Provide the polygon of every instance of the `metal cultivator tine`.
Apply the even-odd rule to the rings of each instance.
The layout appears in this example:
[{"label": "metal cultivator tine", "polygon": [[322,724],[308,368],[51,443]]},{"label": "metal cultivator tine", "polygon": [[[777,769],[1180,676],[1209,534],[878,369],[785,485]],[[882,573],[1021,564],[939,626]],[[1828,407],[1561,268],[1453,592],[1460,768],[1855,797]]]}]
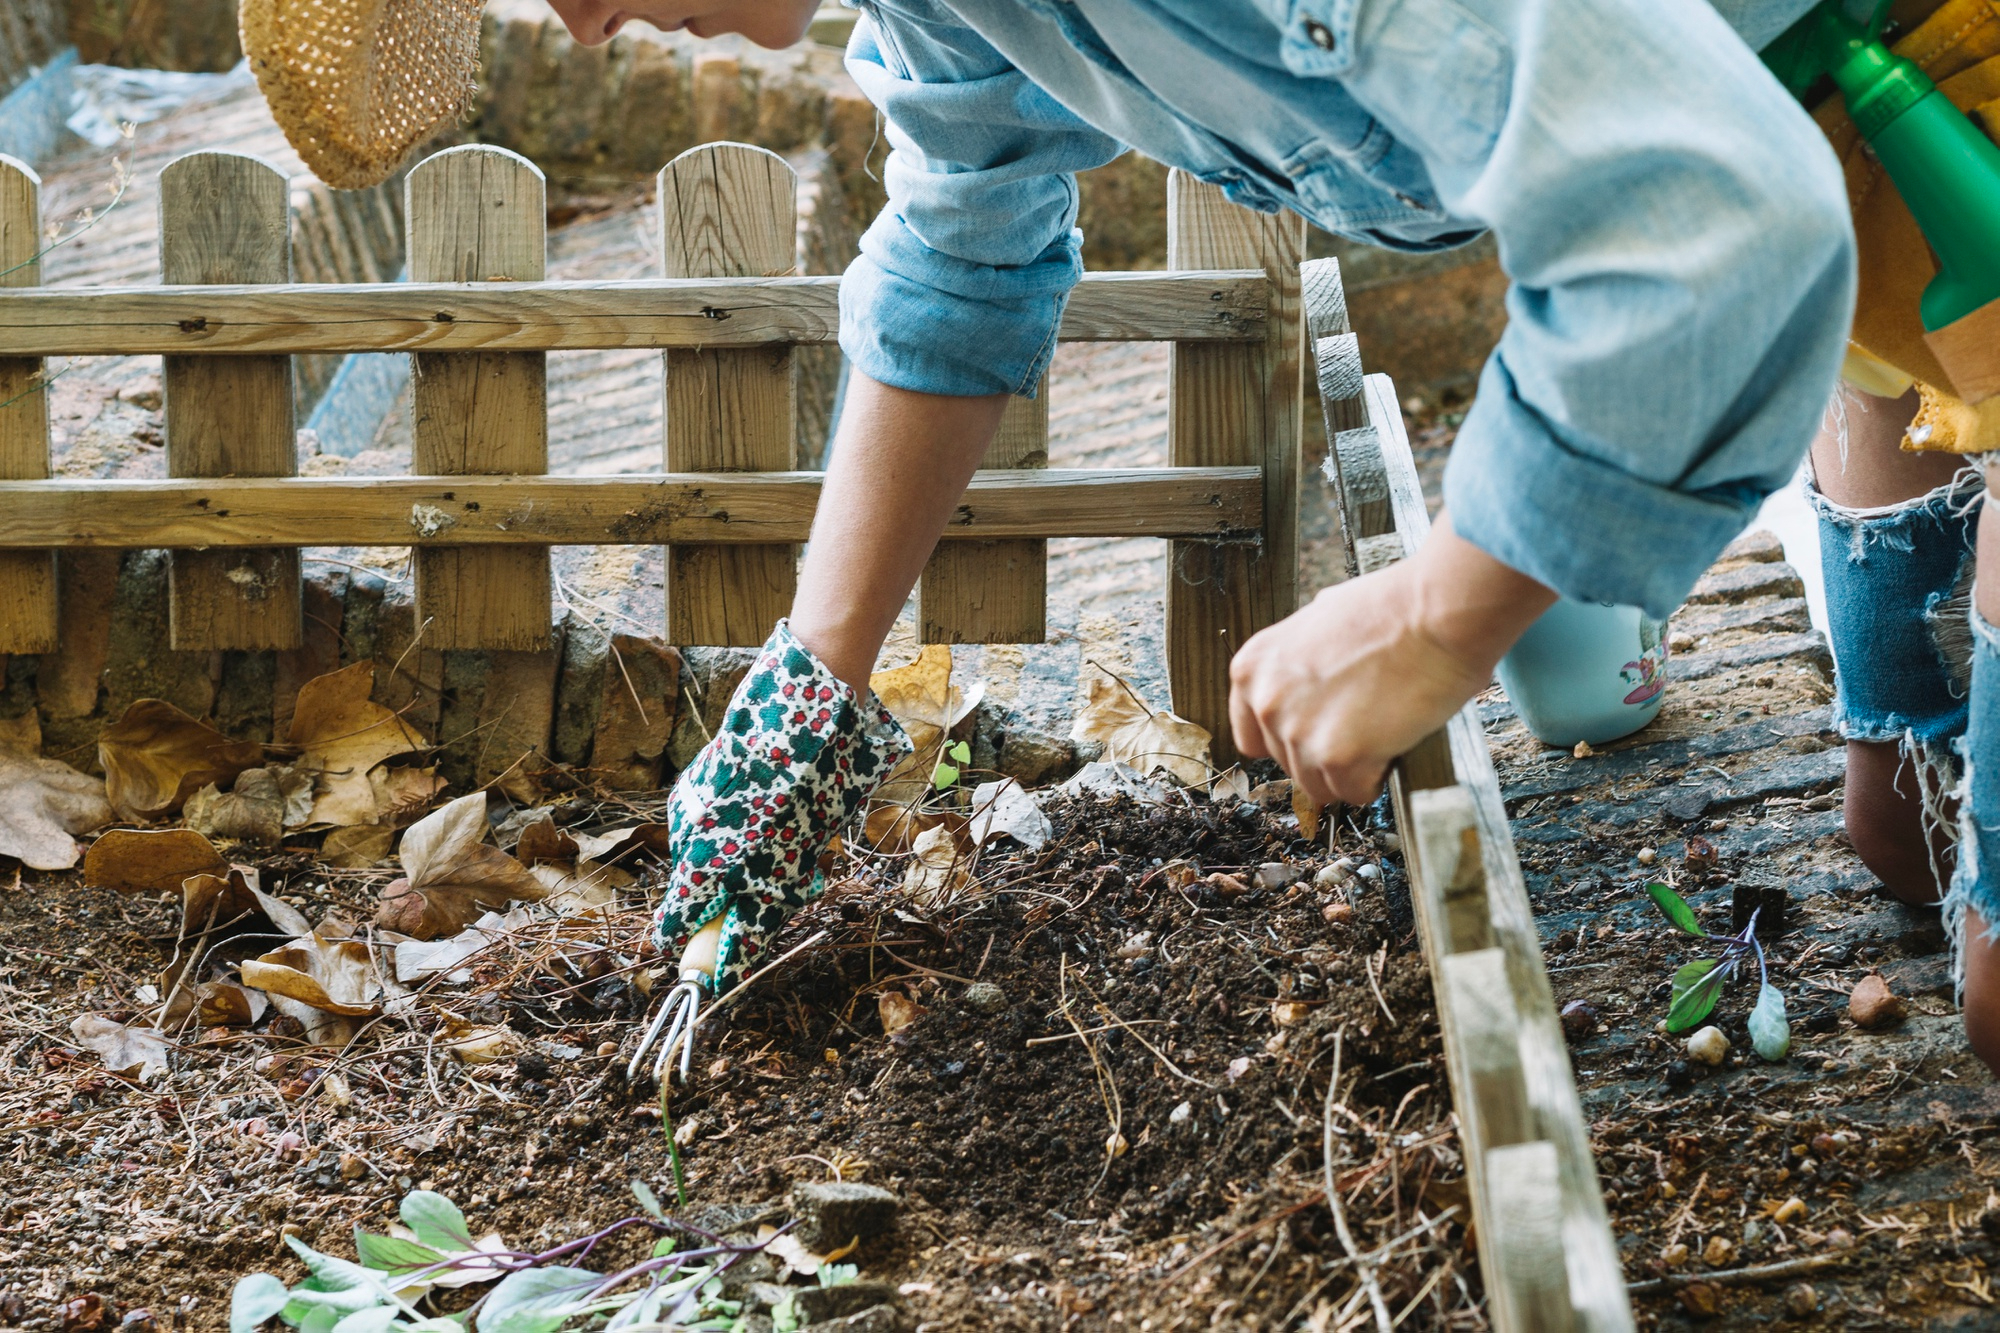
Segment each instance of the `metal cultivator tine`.
[{"label": "metal cultivator tine", "polygon": [[627,1081],[636,1082],[649,1052],[658,1043],[657,1055],[650,1072],[654,1082],[664,1082],[678,1050],[680,1079],[685,1082],[689,1075],[695,1029],[700,1020],[703,985],[698,979],[683,979],[666,994],[655,1016],[647,1027],[627,1068]]}]

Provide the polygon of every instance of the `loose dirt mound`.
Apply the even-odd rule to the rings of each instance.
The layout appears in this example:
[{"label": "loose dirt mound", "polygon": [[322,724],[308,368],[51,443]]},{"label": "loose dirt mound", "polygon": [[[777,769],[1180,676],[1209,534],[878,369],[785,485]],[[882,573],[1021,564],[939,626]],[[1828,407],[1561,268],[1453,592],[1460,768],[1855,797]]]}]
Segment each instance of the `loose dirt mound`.
[{"label": "loose dirt mound", "polygon": [[[978,887],[945,908],[923,912],[895,888],[903,867],[891,858],[859,863],[778,942],[781,949],[827,932],[705,1033],[698,1077],[669,1107],[684,1148],[689,1218],[727,1221],[719,1206],[756,1204],[836,1173],[889,1187],[904,1202],[899,1227],[854,1254],[864,1277],[902,1284],[910,1321],[935,1329],[1276,1327],[1311,1316],[1323,1328],[1366,1305],[1323,1199],[1322,1141],[1329,1136],[1356,1249],[1373,1251],[1390,1313],[1411,1307],[1407,1328],[1480,1325],[1463,1223],[1463,1185],[1429,991],[1394,861],[1350,827],[1341,848],[1388,874],[1322,892],[1310,882],[1328,853],[1300,839],[1290,816],[1176,796],[1177,805],[1059,804],[1047,846],[981,862]],[[55,1329],[59,1302],[94,1291],[119,1313],[144,1306],[161,1326],[222,1327],[230,1284],[249,1270],[304,1276],[278,1242],[281,1227],[338,1254],[350,1222],[379,1230],[407,1189],[435,1187],[517,1244],[544,1247],[635,1213],[629,1181],[646,1180],[673,1211],[674,1184],[659,1107],[600,1045],[628,1040],[644,1003],[633,987],[638,904],[595,926],[523,931],[476,957],[470,984],[431,987],[407,1013],[379,1020],[342,1053],[311,1049],[272,1025],[186,1048],[166,1080],[141,1087],[112,1077],[65,1040],[74,1013],[130,1010],[178,924],[167,903],[82,889],[53,875],[0,895],[8,1025],[0,1146],[13,1163],[0,1222],[5,1321]],[[265,886],[323,912],[361,916],[378,885],[294,858],[264,867]],[[467,1067],[437,1046],[447,1020],[508,1025],[529,1040],[518,1059]],[[883,996],[892,1015],[918,1007],[916,1020],[885,1036]]]}]

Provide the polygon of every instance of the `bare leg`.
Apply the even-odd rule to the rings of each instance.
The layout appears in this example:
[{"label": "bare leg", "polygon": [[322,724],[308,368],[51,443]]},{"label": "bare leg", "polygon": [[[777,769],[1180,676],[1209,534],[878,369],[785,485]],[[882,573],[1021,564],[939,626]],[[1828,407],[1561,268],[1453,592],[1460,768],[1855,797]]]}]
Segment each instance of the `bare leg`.
[{"label": "bare leg", "polygon": [[[1849,837],[1862,861],[1898,899],[1917,905],[1935,905],[1943,896],[1932,865],[1949,867],[1950,841],[1941,834],[1927,838],[1924,822],[1920,771],[1897,742],[1848,741],[1844,817]],[[1852,508],[1876,508],[1912,499],[1950,481],[1963,463],[1954,455],[1902,452],[1900,441],[1919,404],[1915,390],[1894,401],[1842,390],[1846,396],[1847,436],[1845,451],[1836,432],[1824,429],[1811,446],[1815,481],[1821,493],[1836,504]]]},{"label": "bare leg", "polygon": [[[2000,942],[1986,939],[1991,924],[1977,908],[1968,907],[1965,915],[1963,957],[1965,984],[1963,998],[1965,1027],[1972,1050],[1993,1072],[2000,1073]],[[1979,518],[1977,565],[1974,599],[1979,614],[1991,624],[2000,624],[2000,504],[1995,504],[1990,481],[1988,496]]]},{"label": "bare leg", "polygon": [[877,655],[997,428],[1008,396],[948,397],[897,390],[854,371],[850,377],[830,467],[815,519],[791,617],[792,632],[843,681],[864,691]]}]

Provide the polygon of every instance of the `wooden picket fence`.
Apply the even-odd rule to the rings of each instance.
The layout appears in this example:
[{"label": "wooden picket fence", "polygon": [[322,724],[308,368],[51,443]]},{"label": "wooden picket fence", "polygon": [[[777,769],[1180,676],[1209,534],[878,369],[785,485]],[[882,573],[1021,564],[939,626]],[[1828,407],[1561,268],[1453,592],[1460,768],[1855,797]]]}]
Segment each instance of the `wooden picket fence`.
[{"label": "wooden picket fence", "polygon": [[[795,348],[836,341],[838,277],[794,277],[794,176],[777,155],[727,142],[685,152],[658,176],[665,276],[579,283],[545,280],[545,183],[520,155],[480,145],[437,153],[407,176],[408,282],[346,286],[291,283],[288,187],[282,173],[250,156],[201,152],[173,161],[160,176],[161,286],[103,288],[40,287],[38,178],[23,164],[0,157],[0,485],[0,654],[53,651],[63,549],[171,549],[171,639],[174,649],[287,649],[302,638],[300,547],[411,546],[426,648],[516,650],[546,647],[551,625],[550,545],[659,543],[668,549],[665,639],[679,645],[756,646],[789,606],[821,476],[795,470]],[[1298,276],[1304,225],[1234,207],[1216,189],[1177,175],[1169,187],[1171,272],[1088,274],[1067,306],[1061,339],[1171,342],[1170,467],[1068,470],[1047,468],[1047,398],[1017,400],[921,581],[920,626],[925,642],[1032,642],[1044,639],[1048,538],[1169,538],[1168,652],[1175,710],[1226,738],[1227,660],[1245,638],[1294,609],[1302,363]],[[544,353],[551,350],[656,347],[666,354],[664,474],[549,476]],[[401,352],[415,355],[413,474],[386,478],[297,477],[292,381],[295,354]],[[43,357],[120,354],[164,357],[166,481],[52,479]]]}]

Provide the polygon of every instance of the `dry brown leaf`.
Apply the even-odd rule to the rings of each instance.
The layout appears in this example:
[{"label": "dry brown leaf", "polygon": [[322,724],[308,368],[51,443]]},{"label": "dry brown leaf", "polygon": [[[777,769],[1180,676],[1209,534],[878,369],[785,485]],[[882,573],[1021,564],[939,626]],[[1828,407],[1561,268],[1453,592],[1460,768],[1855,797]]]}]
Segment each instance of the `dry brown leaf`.
[{"label": "dry brown leaf", "polygon": [[290,735],[291,743],[301,749],[300,766],[316,774],[315,800],[308,822],[317,825],[348,825],[380,822],[380,797],[371,780],[371,771],[388,758],[424,748],[424,738],[392,711],[369,698],[373,684],[373,663],[362,661],[308,682],[299,690]]},{"label": "dry brown leaf", "polygon": [[271,848],[280,844],[285,830],[304,825],[313,806],[313,777],[301,770],[285,766],[249,768],[238,775],[230,792],[221,792],[213,782],[189,797],[182,814],[187,827],[209,836]]},{"label": "dry brown leaf", "polygon": [[190,876],[218,874],[227,870],[228,861],[203,834],[187,829],[147,831],[113,829],[95,840],[83,860],[84,884],[129,892],[152,891],[178,891]]},{"label": "dry brown leaf", "polygon": [[878,1012],[885,1034],[892,1035],[909,1026],[926,1011],[905,993],[899,990],[891,989],[883,991],[878,998]]},{"label": "dry brown leaf", "polygon": [[1053,834],[1053,826],[1036,801],[1015,779],[1009,778],[996,782],[981,784],[974,790],[971,803],[972,817],[967,836],[973,846],[982,846],[998,837],[1011,837],[1029,850],[1039,849]]},{"label": "dry brown leaf", "polygon": [[1319,835],[1323,807],[1300,787],[1293,783],[1290,794],[1290,805],[1299,825],[1301,837],[1309,841],[1316,841]]},{"label": "dry brown leaf", "polygon": [[407,824],[428,810],[450,783],[438,774],[437,767],[392,767],[384,765],[371,771],[369,778],[381,824],[396,826]]},{"label": "dry brown leaf", "polygon": [[1212,770],[1210,762],[1211,733],[1175,714],[1150,708],[1129,684],[1092,663],[1085,677],[1085,704],[1077,712],[1070,735],[1073,741],[1101,743],[1105,762],[1126,764],[1143,775],[1162,769],[1190,787],[1208,783]]},{"label": "dry brown leaf", "polygon": [[255,742],[233,741],[170,703],[156,699],[138,699],[128,706],[123,715],[99,736],[97,748],[110,802],[124,817],[154,820],[180,810],[187,798],[205,785],[229,782],[240,773],[262,762],[262,747]]},{"label": "dry brown leaf", "polygon": [[578,915],[607,908],[614,903],[617,889],[636,884],[634,876],[620,868],[581,858],[572,867],[550,862],[539,863],[529,871],[546,892],[543,904],[564,916]]},{"label": "dry brown leaf", "polygon": [[552,819],[546,815],[522,829],[513,849],[514,855],[524,864],[531,866],[544,861],[565,863],[574,861],[579,855],[578,844],[571,836],[556,826]]},{"label": "dry brown leaf", "polygon": [[354,1017],[323,1010],[284,995],[270,995],[270,1003],[279,1013],[299,1023],[309,1044],[320,1047],[343,1048],[351,1044],[360,1027]]},{"label": "dry brown leaf", "polygon": [[357,825],[333,828],[328,832],[322,844],[318,859],[324,863],[342,868],[355,869],[369,868],[389,858],[396,832],[389,826]]},{"label": "dry brown leaf", "polygon": [[241,963],[243,984],[298,1001],[325,1012],[351,1016],[367,1016],[379,1012],[384,988],[367,946],[355,940],[332,941],[313,931],[289,945]]},{"label": "dry brown leaf", "polygon": [[493,1026],[476,1026],[454,1018],[447,1018],[445,1027],[446,1039],[440,1043],[465,1063],[475,1065],[492,1063],[516,1057],[527,1050],[526,1041],[505,1025]]},{"label": "dry brown leaf", "polygon": [[906,896],[923,907],[933,909],[941,907],[959,896],[967,886],[969,866],[949,828],[941,826],[926,831],[915,839],[913,847],[914,856],[906,871],[901,887]]},{"label": "dry brown leaf", "polygon": [[191,989],[196,1005],[196,1022],[203,1027],[228,1027],[249,1026],[258,1022],[269,1007],[270,1001],[264,992],[227,981],[201,983]]},{"label": "dry brown leaf", "polygon": [[12,856],[29,868],[41,870],[67,869],[78,862],[80,850],[72,835],[91,832],[112,821],[112,814],[103,783],[60,762],[0,747],[0,856]]},{"label": "dry brown leaf", "polygon": [[131,1074],[146,1083],[169,1072],[169,1056],[174,1044],[158,1029],[120,1023],[105,1015],[86,1013],[72,1020],[71,1033],[78,1045],[99,1055],[107,1069],[116,1074]]},{"label": "dry brown leaf", "polygon": [[485,793],[479,791],[451,802],[406,830],[398,854],[407,876],[384,887],[377,923],[417,939],[432,939],[458,932],[488,910],[501,910],[511,900],[540,900],[548,891],[519,861],[484,841],[488,828]]},{"label": "dry brown leaf", "polygon": [[173,956],[160,975],[157,986],[164,999],[159,1020],[163,1027],[177,1028],[197,1010],[201,984],[208,980],[233,979],[233,968],[242,961],[271,949],[273,945],[309,933],[311,927],[302,913],[284,901],[261,892],[258,872],[252,867],[230,867],[226,875],[197,874],[186,877],[181,886],[181,922]]}]

